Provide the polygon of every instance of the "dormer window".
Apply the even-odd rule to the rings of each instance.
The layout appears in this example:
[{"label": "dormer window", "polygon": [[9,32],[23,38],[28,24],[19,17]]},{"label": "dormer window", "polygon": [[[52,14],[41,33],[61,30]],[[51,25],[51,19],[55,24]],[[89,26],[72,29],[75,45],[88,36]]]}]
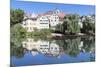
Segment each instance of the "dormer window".
[{"label": "dormer window", "polygon": [[42,21],[41,19],[40,21]]}]

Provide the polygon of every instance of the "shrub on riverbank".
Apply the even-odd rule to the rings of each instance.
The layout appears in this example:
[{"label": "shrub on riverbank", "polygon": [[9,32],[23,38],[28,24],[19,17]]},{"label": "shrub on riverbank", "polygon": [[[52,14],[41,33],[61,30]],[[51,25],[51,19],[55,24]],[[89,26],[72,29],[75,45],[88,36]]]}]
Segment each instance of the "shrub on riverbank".
[{"label": "shrub on riverbank", "polygon": [[18,45],[22,43],[21,42],[26,38],[26,32],[27,32],[20,24],[16,24],[10,28],[10,41],[14,43],[14,45]]},{"label": "shrub on riverbank", "polygon": [[32,37],[36,39],[44,39],[49,37],[50,35],[51,37],[51,30],[49,29],[44,29],[40,30],[31,32],[27,32],[27,37]]}]

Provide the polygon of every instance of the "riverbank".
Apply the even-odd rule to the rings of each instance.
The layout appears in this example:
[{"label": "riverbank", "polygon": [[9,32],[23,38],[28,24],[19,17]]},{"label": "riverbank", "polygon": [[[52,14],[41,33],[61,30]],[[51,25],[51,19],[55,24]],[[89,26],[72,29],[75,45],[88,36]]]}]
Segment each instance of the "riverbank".
[{"label": "riverbank", "polygon": [[64,34],[66,35],[57,33],[52,33],[51,36],[52,39],[61,39],[72,38],[81,37],[82,38],[91,37],[95,37],[95,35],[92,35],[80,33],[72,35],[70,34]]},{"label": "riverbank", "polygon": [[92,36],[96,37],[95,36],[95,33],[94,35],[92,34],[79,33],[75,34],[69,34],[71,33],[67,34],[69,33],[62,34],[64,33],[51,32],[49,31],[51,30],[41,30],[43,31],[30,32],[27,33],[27,37],[31,37],[37,39],[60,39],[73,38],[80,37],[84,38]]}]

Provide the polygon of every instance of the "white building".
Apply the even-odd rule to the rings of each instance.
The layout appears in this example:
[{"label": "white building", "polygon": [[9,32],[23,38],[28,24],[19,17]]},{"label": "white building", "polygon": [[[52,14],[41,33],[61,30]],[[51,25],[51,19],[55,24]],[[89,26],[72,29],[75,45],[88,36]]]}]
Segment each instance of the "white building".
[{"label": "white building", "polygon": [[37,24],[37,19],[33,18],[35,19],[28,19],[30,18],[26,19],[22,22],[23,24],[22,23],[23,28],[24,28],[28,31],[26,32],[30,32],[34,31],[35,27],[36,29],[38,25]]},{"label": "white building", "polygon": [[49,21],[47,17],[45,16],[40,16],[42,17],[38,17],[37,20],[37,29],[49,29]]},{"label": "white building", "polygon": [[43,29],[49,29],[50,28],[55,29],[55,26],[60,23],[62,23],[63,19],[65,15],[66,14],[62,13],[58,10],[53,10],[55,11],[49,11],[43,14],[37,14],[39,15],[32,14],[28,14],[28,17],[26,13],[24,19],[24,21],[23,19],[22,26],[28,31],[26,32],[30,32],[34,31],[35,28],[40,29],[38,30]]},{"label": "white building", "polygon": [[39,16],[43,16],[47,17],[49,23],[49,27],[53,29],[55,29],[55,26],[60,23],[62,23],[63,19],[65,15],[64,13],[63,13],[58,10],[52,10],[54,11],[49,11]]}]

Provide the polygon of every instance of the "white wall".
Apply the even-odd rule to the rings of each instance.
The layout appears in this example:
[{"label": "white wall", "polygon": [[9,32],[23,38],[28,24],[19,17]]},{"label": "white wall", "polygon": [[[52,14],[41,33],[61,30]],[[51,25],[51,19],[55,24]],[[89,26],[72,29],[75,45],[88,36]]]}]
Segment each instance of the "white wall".
[{"label": "white wall", "polygon": [[49,29],[49,21],[47,17],[46,16],[42,16],[38,18],[37,21],[38,25],[37,23],[37,28],[40,29]]},{"label": "white wall", "polygon": [[23,25],[22,23],[23,28],[24,28],[28,31],[26,32],[30,32],[34,31],[34,28],[37,28],[38,24],[37,26],[37,20],[33,20],[27,19],[29,20],[23,21]]}]

